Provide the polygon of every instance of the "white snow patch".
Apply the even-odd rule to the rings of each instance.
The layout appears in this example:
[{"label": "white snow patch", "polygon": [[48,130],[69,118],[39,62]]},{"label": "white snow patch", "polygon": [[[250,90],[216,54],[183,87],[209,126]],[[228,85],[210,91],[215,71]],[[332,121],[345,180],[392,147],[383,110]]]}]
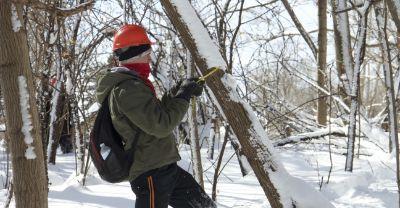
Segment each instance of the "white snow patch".
[{"label": "white snow patch", "polygon": [[6,128],[5,124],[0,124],[0,131],[5,131],[6,129]]},{"label": "white snow patch", "polygon": [[179,13],[189,29],[199,51],[198,51],[201,55],[206,61],[209,67],[219,67],[221,68],[226,66],[226,64],[223,60],[222,56],[217,47],[210,37],[208,32],[199,19],[194,9],[188,1],[174,0],[169,1],[175,6]]},{"label": "white snow patch", "polygon": [[26,143],[27,147],[26,151],[25,152],[25,157],[28,159],[35,159],[36,155],[34,151],[34,147],[32,146],[33,140],[33,138],[30,131],[33,129],[32,125],[31,116],[29,110],[30,105],[29,100],[29,94],[27,89],[27,85],[26,78],[22,75],[18,77],[19,92],[20,98],[20,104],[22,120],[23,124],[21,130],[21,131],[24,135],[24,142]]},{"label": "white snow patch", "polygon": [[[308,184],[298,178],[294,177],[290,175],[285,171],[279,171],[271,173],[270,177],[274,184],[279,184],[278,188],[280,193],[284,193],[280,195],[283,207],[292,207],[292,201],[296,202],[296,206],[300,208],[320,208],[322,207],[327,208],[331,208],[335,207],[328,201],[328,199],[319,192],[313,188]],[[292,198],[286,197],[291,196]]]},{"label": "white snow patch", "polygon": [[66,74],[66,93],[69,95],[71,95],[73,91],[73,85],[71,76],[69,71],[67,69]]},{"label": "white snow patch", "polygon": [[19,32],[22,26],[22,25],[18,16],[18,14],[16,8],[14,4],[11,4],[11,11],[12,15],[11,18],[13,30],[15,32]]},{"label": "white snow patch", "polygon": [[50,44],[54,44],[56,42],[57,38],[57,33],[52,32],[50,35],[49,45]]},{"label": "white snow patch", "polygon": [[237,82],[232,75],[226,73],[221,79],[221,80],[224,85],[228,90],[229,92],[229,96],[232,101],[239,103],[241,99],[240,98],[238,94],[237,95],[237,91],[238,83]]},{"label": "white snow patch", "polygon": [[87,111],[87,115],[89,115],[93,113],[98,111],[100,109],[101,105],[97,102],[96,102],[92,104]]}]

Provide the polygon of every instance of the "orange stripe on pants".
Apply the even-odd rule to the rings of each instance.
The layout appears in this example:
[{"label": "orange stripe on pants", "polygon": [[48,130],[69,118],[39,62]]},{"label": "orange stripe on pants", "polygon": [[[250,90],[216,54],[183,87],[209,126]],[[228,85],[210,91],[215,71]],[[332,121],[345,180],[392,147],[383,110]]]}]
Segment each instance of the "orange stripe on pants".
[{"label": "orange stripe on pants", "polygon": [[148,176],[150,177],[147,177],[147,180],[150,193],[150,208],[155,208],[155,201],[154,188],[152,176]]}]

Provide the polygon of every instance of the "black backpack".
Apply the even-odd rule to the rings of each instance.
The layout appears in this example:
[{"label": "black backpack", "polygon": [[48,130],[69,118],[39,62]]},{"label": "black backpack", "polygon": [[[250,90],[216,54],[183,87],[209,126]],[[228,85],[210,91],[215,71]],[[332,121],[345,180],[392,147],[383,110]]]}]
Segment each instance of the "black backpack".
[{"label": "black backpack", "polygon": [[[130,168],[134,160],[134,150],[138,139],[139,131],[136,135],[129,150],[124,150],[124,146],[122,138],[115,129],[112,123],[109,106],[108,95],[103,102],[99,110],[93,127],[90,134],[89,149],[90,156],[102,179],[108,182],[113,183],[121,182],[127,179],[129,175]],[[103,147],[103,153],[101,151]]]}]

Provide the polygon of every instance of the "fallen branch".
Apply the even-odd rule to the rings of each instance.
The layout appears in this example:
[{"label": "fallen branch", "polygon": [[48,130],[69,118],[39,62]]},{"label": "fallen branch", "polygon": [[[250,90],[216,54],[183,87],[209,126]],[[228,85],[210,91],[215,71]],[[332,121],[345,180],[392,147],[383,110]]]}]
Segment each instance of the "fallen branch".
[{"label": "fallen branch", "polygon": [[329,128],[325,128],[327,129],[322,129],[312,132],[302,133],[298,135],[288,137],[288,138],[272,143],[275,145],[273,146],[283,146],[287,144],[296,143],[303,141],[319,138],[329,135],[340,136],[346,137],[346,129],[340,128],[332,128],[330,131]]}]

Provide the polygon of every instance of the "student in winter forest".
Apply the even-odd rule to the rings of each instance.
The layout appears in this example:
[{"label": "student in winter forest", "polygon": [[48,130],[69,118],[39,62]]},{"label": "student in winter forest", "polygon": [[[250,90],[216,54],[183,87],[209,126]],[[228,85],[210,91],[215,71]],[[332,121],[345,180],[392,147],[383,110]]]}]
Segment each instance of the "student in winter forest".
[{"label": "student in winter forest", "polygon": [[134,161],[130,169],[129,178],[132,189],[136,196],[136,208],[165,208],[169,205],[178,208],[198,208],[217,207],[214,203],[189,173],[178,166],[176,162],[181,159],[177,149],[176,139],[172,133],[173,129],[180,123],[188,109],[189,101],[192,96],[200,96],[203,89],[203,83],[199,83],[195,78],[184,80],[179,84],[163,95],[161,100],[157,99],[153,84],[149,81],[151,44],[146,32],[140,25],[124,25],[114,34],[113,52],[120,66],[110,69],[112,70],[99,78],[97,90],[97,98],[99,103],[103,103],[104,99],[108,98],[111,117],[114,127],[125,141],[125,145],[134,144],[133,140],[137,140],[134,153]]}]

